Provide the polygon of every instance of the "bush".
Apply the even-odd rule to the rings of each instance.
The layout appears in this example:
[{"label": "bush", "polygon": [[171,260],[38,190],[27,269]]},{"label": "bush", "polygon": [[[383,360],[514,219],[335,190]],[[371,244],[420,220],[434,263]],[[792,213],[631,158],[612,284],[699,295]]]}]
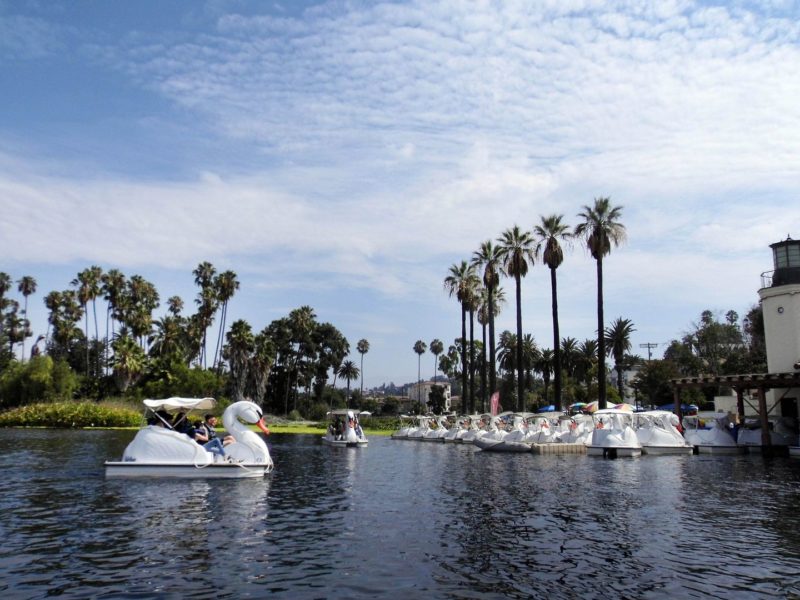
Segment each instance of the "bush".
[{"label": "bush", "polygon": [[12,362],[0,377],[0,407],[13,407],[34,402],[45,402],[71,399],[79,385],[79,378],[72,370],[66,362],[62,360],[54,361],[52,357],[46,355],[33,357],[26,363]]},{"label": "bush", "polygon": [[302,416],[299,411],[295,409],[295,410],[290,411],[290,412],[288,416],[288,420],[294,421],[298,421],[303,420]]},{"label": "bush", "polygon": [[307,416],[308,420],[317,421],[322,421],[326,419],[329,408],[327,404],[323,403],[316,403],[310,407],[309,411]]},{"label": "bush", "polygon": [[90,402],[58,402],[46,404],[33,404],[13,409],[0,414],[0,427],[40,427],[63,428],[98,427],[133,427],[141,424],[141,412],[127,407],[104,404],[97,404]]}]

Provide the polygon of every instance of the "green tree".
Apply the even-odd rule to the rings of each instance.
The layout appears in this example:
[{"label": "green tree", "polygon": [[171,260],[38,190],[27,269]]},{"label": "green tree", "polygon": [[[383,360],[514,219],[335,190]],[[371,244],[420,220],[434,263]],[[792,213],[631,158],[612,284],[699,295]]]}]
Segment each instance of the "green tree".
[{"label": "green tree", "polygon": [[343,378],[347,383],[346,403],[348,408],[350,407],[350,383],[359,377],[359,368],[350,360],[345,360],[342,364],[338,372],[339,376]]},{"label": "green tree", "polygon": [[[522,231],[517,225],[503,232],[498,240],[500,247],[500,254],[504,274],[515,279],[516,321],[516,335],[518,340],[522,340],[522,317],[521,278],[527,275],[529,265],[533,265],[535,259],[534,246],[534,241],[530,233]],[[517,385],[517,411],[524,412],[524,373],[522,353],[522,344],[518,344],[516,349]]]},{"label": "green tree", "polygon": [[429,347],[430,352],[435,356],[434,365],[434,380],[437,372],[437,366],[439,362],[438,358],[440,354],[444,351],[444,346],[442,341],[437,338],[432,340]]},{"label": "green tree", "polygon": [[477,278],[473,267],[464,260],[460,264],[452,264],[444,281],[444,287],[450,297],[455,296],[461,307],[461,327],[462,331],[461,340],[461,359],[462,363],[461,376],[462,380],[461,391],[461,413],[467,413],[467,392],[468,388],[467,381],[468,373],[466,345],[466,317]]},{"label": "green tree", "polygon": [[[28,313],[28,297],[37,291],[37,283],[34,277],[30,276],[24,276],[18,280],[18,291],[24,296],[24,305],[23,312],[26,322],[26,329],[28,329],[30,323]],[[25,361],[25,345],[24,340],[24,336],[22,340],[21,356],[21,360]]]},{"label": "green tree", "polygon": [[368,340],[362,338],[357,344],[357,350],[361,357],[361,366],[360,370],[361,376],[361,382],[360,393],[363,398],[363,372],[364,374],[363,365],[364,356],[369,350],[370,346]]},{"label": "green tree", "polygon": [[[421,387],[421,357],[427,349],[427,345],[421,340],[417,340],[413,347],[414,352],[418,355],[418,394],[420,393]],[[418,396],[417,400],[421,402],[422,399]]]},{"label": "green tree", "polygon": [[222,341],[225,330],[228,303],[240,286],[236,273],[230,270],[217,275],[214,279],[213,288],[216,293],[216,303],[220,308],[220,325],[217,342],[215,347],[214,366],[221,370]]},{"label": "green tree", "polygon": [[491,394],[497,390],[496,375],[496,351],[495,318],[497,314],[497,309],[500,303],[496,301],[495,295],[499,285],[503,262],[503,256],[500,248],[491,241],[487,240],[481,244],[479,250],[473,253],[472,265],[478,269],[483,268],[482,281],[487,293],[487,298],[484,304],[489,330],[488,335],[489,349],[488,366],[489,388]]},{"label": "green tree", "polygon": [[255,341],[251,327],[245,320],[236,320],[226,335],[226,343],[223,354],[229,365],[230,371],[229,381],[234,402],[244,400],[245,392],[248,382],[251,359],[252,354],[255,348]]},{"label": "green tree", "polygon": [[584,206],[578,217],[583,220],[575,227],[574,235],[583,239],[587,248],[596,262],[597,280],[598,360],[598,384],[599,406],[602,410],[607,407],[607,399],[605,361],[606,350],[605,345],[605,334],[603,314],[603,258],[610,253],[612,248],[623,242],[625,238],[625,226],[619,221],[622,210],[622,206],[612,207],[608,197],[595,198],[593,206]]},{"label": "green tree", "polygon": [[445,400],[444,386],[437,385],[433,384],[428,395],[427,404],[430,411],[434,414],[441,414],[444,412],[446,399]]},{"label": "green tree", "polygon": [[608,340],[609,344],[606,350],[607,354],[614,357],[615,363],[615,368],[617,372],[617,389],[621,398],[624,398],[623,381],[622,372],[626,367],[624,359],[626,354],[631,350],[630,336],[635,330],[632,321],[619,317],[613,321],[611,325],[606,329],[605,336]]},{"label": "green tree", "polygon": [[540,224],[534,226],[533,233],[536,239],[535,254],[537,258],[541,257],[542,261],[550,269],[554,352],[553,350],[554,392],[554,399],[553,403],[559,411],[563,406],[561,398],[561,371],[560,338],[558,308],[557,277],[556,270],[563,262],[564,256],[561,242],[569,243],[573,236],[567,224],[563,222],[563,215],[554,214],[547,217],[542,216]]},{"label": "green tree", "polygon": [[115,337],[112,343],[113,355],[111,362],[112,370],[117,388],[123,393],[144,374],[147,368],[147,358],[143,349],[132,337],[123,332]]},{"label": "green tree", "polygon": [[214,285],[216,269],[210,262],[206,261],[200,263],[193,273],[195,277],[195,284],[201,288],[195,301],[198,307],[197,318],[197,324],[200,337],[197,341],[198,349],[198,361],[200,366],[206,367],[206,347],[207,331],[213,322],[213,318],[218,306],[218,296]]}]

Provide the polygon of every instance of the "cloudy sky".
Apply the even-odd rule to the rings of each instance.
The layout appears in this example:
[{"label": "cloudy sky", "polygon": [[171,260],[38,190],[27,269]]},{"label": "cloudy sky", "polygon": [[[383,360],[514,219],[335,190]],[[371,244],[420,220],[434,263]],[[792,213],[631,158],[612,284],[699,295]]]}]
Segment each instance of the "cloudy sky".
[{"label": "cloudy sky", "polygon": [[[645,343],[658,343],[654,356],[692,327],[703,310],[745,312],[759,300],[760,274],[773,268],[769,244],[800,233],[800,5],[793,0],[739,2],[546,0],[488,2],[444,1],[376,2],[139,0],[135,2],[0,0],[0,271],[36,277],[40,291],[30,299],[32,325],[38,335],[47,327],[42,298],[48,291],[66,289],[77,272],[93,264],[143,276],[156,285],[163,299],[179,294],[190,307],[197,292],[191,272],[202,260],[237,273],[242,287],[230,304],[230,318],[244,318],[257,330],[303,304],[344,332],[353,347],[363,337],[372,345],[363,365],[366,385],[416,380],[414,341],[441,338],[447,347],[460,333],[460,309],[441,286],[450,265],[469,258],[480,244],[516,224],[528,230],[544,215],[559,213],[573,226],[582,207],[602,195],[621,207],[629,239],[604,262],[607,322],[619,316],[634,321],[633,350],[646,357]],[[595,336],[595,264],[584,248],[575,244],[559,271],[561,334],[581,340]],[[536,264],[522,285],[524,328],[544,347],[552,347],[549,273]],[[514,328],[512,302],[498,319],[498,330]],[[422,377],[432,375],[433,355],[424,355]],[[513,281],[506,281],[506,294],[513,299]]]}]

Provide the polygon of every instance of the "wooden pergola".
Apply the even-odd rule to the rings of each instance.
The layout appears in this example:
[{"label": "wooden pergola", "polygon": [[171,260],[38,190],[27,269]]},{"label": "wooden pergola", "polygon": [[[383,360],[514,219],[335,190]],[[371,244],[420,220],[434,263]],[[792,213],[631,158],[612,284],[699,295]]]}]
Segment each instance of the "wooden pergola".
[{"label": "wooden pergola", "polygon": [[761,423],[762,446],[771,446],[771,441],[769,431],[768,414],[777,406],[777,402],[768,408],[766,400],[766,391],[773,389],[783,389],[800,388],[800,372],[786,372],[784,373],[767,373],[724,375],[707,375],[674,379],[670,381],[673,387],[674,409],[680,418],[680,403],[679,392],[683,389],[697,389],[715,386],[727,386],[735,390],[737,398],[737,410],[740,421],[744,419],[744,390],[758,390],[758,411]]}]

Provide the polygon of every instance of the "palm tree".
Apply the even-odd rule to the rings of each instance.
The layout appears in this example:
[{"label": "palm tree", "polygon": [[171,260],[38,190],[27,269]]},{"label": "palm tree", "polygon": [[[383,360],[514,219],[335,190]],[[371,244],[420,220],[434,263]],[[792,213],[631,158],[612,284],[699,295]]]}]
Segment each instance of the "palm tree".
[{"label": "palm tree", "polygon": [[430,352],[435,356],[434,365],[434,380],[436,377],[438,361],[438,357],[444,350],[444,346],[442,341],[437,338],[431,341],[429,348]]},{"label": "palm tree", "polygon": [[[23,276],[18,282],[18,291],[24,296],[24,306],[23,313],[25,316],[25,320],[29,326],[28,311],[28,297],[34,293],[35,293],[37,286],[36,280],[31,276]],[[25,338],[23,337],[22,341],[21,356],[21,360],[24,361],[25,351]]]},{"label": "palm tree", "polygon": [[192,272],[195,277],[195,284],[201,288],[198,297],[195,301],[198,306],[198,324],[201,334],[201,338],[199,341],[199,348],[198,359],[200,366],[205,366],[206,360],[206,341],[207,331],[213,320],[213,316],[216,311],[217,305],[217,295],[214,290],[214,277],[216,273],[215,267],[207,261],[204,261]]},{"label": "palm tree", "polygon": [[609,342],[607,349],[607,354],[614,357],[617,374],[617,388],[621,399],[624,399],[623,390],[623,383],[622,372],[624,368],[624,360],[625,354],[631,350],[630,336],[635,330],[632,321],[620,317],[614,320],[610,326],[606,329],[605,334]]},{"label": "palm tree", "polygon": [[338,371],[339,376],[346,380],[347,386],[346,406],[349,408],[350,398],[350,385],[351,381],[357,379],[359,376],[359,370],[351,360],[347,360],[343,362]]},{"label": "palm tree", "polygon": [[532,374],[541,356],[541,352],[538,347],[533,336],[530,334],[525,334],[523,337],[523,341],[522,345],[523,349],[523,369],[530,383],[532,383]]},{"label": "palm tree", "polygon": [[421,357],[427,349],[426,343],[421,340],[417,340],[413,347],[414,352],[418,354],[418,388],[417,386],[418,403],[422,404],[420,396],[421,392]]},{"label": "palm tree", "polygon": [[172,296],[167,300],[168,312],[173,316],[178,317],[183,309],[184,303],[181,297],[177,296]]},{"label": "palm tree", "polygon": [[502,257],[500,247],[493,245],[492,240],[486,240],[481,246],[479,250],[473,253],[472,264],[477,268],[483,267],[483,284],[487,291],[487,300],[486,304],[489,330],[488,336],[489,340],[489,362],[488,369],[490,394],[495,392],[497,388],[496,379],[496,356],[495,333],[495,320],[497,304],[494,297],[499,284],[502,267]]},{"label": "palm tree", "polygon": [[[534,241],[530,233],[521,231],[517,225],[503,232],[498,240],[500,244],[500,253],[504,274],[514,278],[516,286],[516,331],[517,340],[522,340],[521,278],[527,274],[529,266],[534,263],[535,257],[533,245]],[[524,372],[522,354],[522,343],[516,345],[517,391],[518,395],[517,404],[517,411],[524,411]]]},{"label": "palm tree", "polygon": [[591,384],[592,374],[594,368],[597,363],[597,341],[593,339],[586,339],[574,348],[574,374],[577,381],[585,383],[587,391]]},{"label": "palm tree", "polygon": [[118,316],[119,305],[119,301],[125,287],[125,277],[118,269],[112,269],[101,276],[101,289],[103,296],[107,303],[106,318],[105,347],[105,362],[108,363],[109,334],[109,321],[111,326],[111,335],[113,338],[114,332],[114,325],[115,321]]},{"label": "palm tree", "polygon": [[561,361],[559,339],[560,341],[557,293],[557,286],[556,269],[563,263],[563,252],[559,241],[570,242],[572,235],[568,226],[562,222],[563,216],[554,214],[547,217],[541,216],[541,224],[534,226],[533,233],[537,240],[535,251],[535,255],[542,258],[543,263],[550,269],[554,350],[554,398],[553,403],[559,411],[562,407],[561,394]]},{"label": "palm tree", "polygon": [[470,295],[477,277],[472,266],[465,261],[451,265],[448,276],[444,279],[444,287],[450,297],[456,296],[461,308],[461,320],[462,330],[461,341],[462,377],[461,412],[467,414],[467,379],[468,375],[467,360],[466,327],[466,316],[470,300]]},{"label": "palm tree", "polygon": [[220,306],[220,326],[217,343],[215,348],[214,367],[219,360],[221,367],[222,339],[225,329],[227,314],[227,307],[228,303],[240,286],[236,273],[229,270],[218,275],[214,280],[213,286],[217,295],[217,302]]},{"label": "palm tree", "polygon": [[361,339],[357,344],[357,351],[361,354],[360,385],[361,383],[360,392],[360,397],[363,398],[363,365],[364,355],[369,351],[370,345],[367,339]]},{"label": "palm tree", "polygon": [[551,404],[548,401],[548,391],[550,379],[554,368],[554,352],[549,349],[543,349],[540,353],[536,362],[534,369],[541,374],[544,384],[544,400],[545,404]]},{"label": "palm tree", "polygon": [[232,390],[232,400],[236,402],[244,399],[244,393],[248,381],[251,356],[255,348],[255,341],[250,324],[243,320],[236,320],[232,325],[230,330],[226,335],[226,343],[223,354],[228,362],[230,370],[230,382]]},{"label": "palm tree", "polygon": [[124,393],[132,383],[133,383],[145,372],[147,363],[147,358],[141,346],[131,337],[125,334],[116,337],[112,344],[114,353],[111,364],[117,386],[120,391]]},{"label": "palm tree", "polygon": [[[80,272],[74,280],[70,283],[77,288],[77,296],[79,301],[83,307],[85,319],[86,359],[86,375],[89,376],[89,359],[90,347],[88,331],[89,321],[88,308],[88,304],[90,300],[94,303],[96,298],[100,293],[100,279],[102,272],[99,267],[94,266]],[[95,327],[96,333],[95,340],[98,336],[97,329],[96,308],[95,311]]]},{"label": "palm tree", "polygon": [[597,279],[598,353],[598,390],[599,408],[603,409],[607,407],[606,397],[605,348],[603,310],[603,273],[602,269],[603,257],[611,252],[612,246],[617,246],[625,240],[625,227],[619,220],[621,214],[622,206],[612,207],[608,197],[595,198],[594,206],[584,206],[582,210],[578,215],[583,221],[576,226],[574,232],[575,236],[583,238],[588,249],[596,261]]}]

